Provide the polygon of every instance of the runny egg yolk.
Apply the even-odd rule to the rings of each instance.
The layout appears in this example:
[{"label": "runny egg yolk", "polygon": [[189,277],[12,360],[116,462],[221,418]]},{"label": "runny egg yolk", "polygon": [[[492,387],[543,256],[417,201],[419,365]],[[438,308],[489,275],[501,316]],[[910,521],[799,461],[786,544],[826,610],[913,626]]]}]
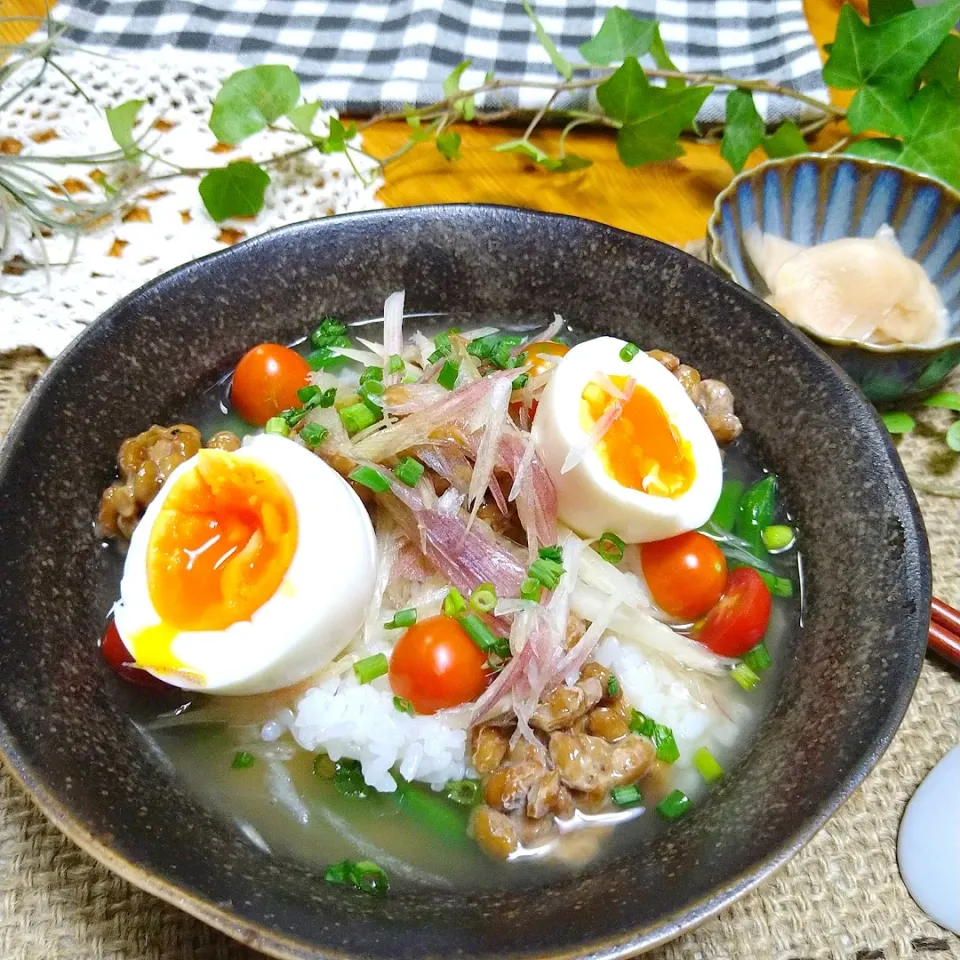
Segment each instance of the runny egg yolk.
[{"label": "runny egg yolk", "polygon": [[282,480],[262,463],[222,450],[200,450],[194,468],[181,476],[167,494],[151,530],[147,551],[147,582],[151,601],[166,627],[181,631],[216,631],[248,618],[277,592],[290,565],[297,546],[297,516],[294,501]]},{"label": "runny egg yolk", "polygon": [[[696,470],[689,442],[682,438],[654,394],[637,384],[617,418],[594,448],[606,473],[620,485],[656,496],[675,498],[686,492],[695,480]],[[580,428],[588,433],[614,400],[601,385],[589,383],[581,395]],[[624,390],[628,377],[614,376],[609,379],[619,390]]]}]

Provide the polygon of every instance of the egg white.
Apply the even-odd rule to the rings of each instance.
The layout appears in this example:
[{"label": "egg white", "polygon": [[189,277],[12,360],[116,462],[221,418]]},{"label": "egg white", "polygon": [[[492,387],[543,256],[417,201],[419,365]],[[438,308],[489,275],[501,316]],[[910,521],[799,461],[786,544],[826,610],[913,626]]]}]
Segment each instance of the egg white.
[{"label": "egg white", "polygon": [[[696,529],[708,520],[721,494],[722,464],[719,448],[705,421],[677,379],[664,366],[641,351],[630,361],[621,360],[620,352],[626,341],[610,337],[600,337],[575,345],[558,364],[539,401],[533,425],[536,448],[557,489],[559,519],[583,536],[595,538],[609,531],[631,544],[663,539]],[[607,473],[595,449],[589,450],[576,466],[564,473],[560,471],[570,450],[582,443],[586,435],[580,425],[581,394],[599,372],[611,376],[629,376],[658,399],[670,421],[688,443],[695,466],[695,478],[688,489],[676,498],[657,496],[623,486]]]},{"label": "egg white", "polygon": [[[279,436],[256,436],[231,456],[259,462],[283,480],[293,501],[297,518],[297,544],[288,569],[277,591],[245,621],[239,621],[222,630],[182,631],[172,640],[173,655],[199,678],[155,672],[159,678],[181,687],[222,694],[253,694],[276,690],[305,679],[335,658],[358,632],[376,585],[376,543],[372,524],[364,506],[348,484],[329,465],[303,447]],[[164,501],[179,478],[195,467],[195,457],[174,470],[135,530],[125,562],[120,599],[114,610],[116,627],[127,648],[133,650],[132,640],[143,631],[162,622],[150,597],[147,575],[149,537]]]}]

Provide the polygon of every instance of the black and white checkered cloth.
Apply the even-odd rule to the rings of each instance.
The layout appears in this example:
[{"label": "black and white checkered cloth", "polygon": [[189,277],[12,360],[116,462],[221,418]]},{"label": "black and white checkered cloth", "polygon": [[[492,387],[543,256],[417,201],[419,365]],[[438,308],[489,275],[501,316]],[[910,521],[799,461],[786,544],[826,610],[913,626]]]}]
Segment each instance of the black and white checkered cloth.
[{"label": "black and white checkered cloth", "polygon": [[[500,76],[542,80],[557,76],[518,0],[157,0],[64,0],[56,6],[56,16],[72,27],[71,39],[84,46],[120,52],[167,47],[229,55],[244,63],[287,63],[324,103],[356,114],[398,108],[404,103],[424,105],[443,99],[442,80],[463,60],[473,61],[463,77],[463,87],[480,85],[487,70]],[[618,0],[637,16],[659,20],[668,52],[681,70],[765,78],[825,97],[819,57],[799,0]],[[545,28],[571,62],[582,62],[577,46],[597,32],[613,0],[542,0],[534,5]],[[756,104],[769,121],[797,114],[796,102],[759,95]],[[544,91],[529,88],[507,96],[506,103],[533,108],[543,102]],[[717,93],[706,102],[700,119],[722,119],[723,97]]]}]

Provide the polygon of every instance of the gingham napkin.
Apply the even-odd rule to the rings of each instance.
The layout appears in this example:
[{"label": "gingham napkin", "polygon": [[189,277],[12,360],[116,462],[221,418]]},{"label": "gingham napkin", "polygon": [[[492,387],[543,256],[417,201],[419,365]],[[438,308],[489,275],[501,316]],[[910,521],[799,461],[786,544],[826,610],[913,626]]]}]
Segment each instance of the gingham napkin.
[{"label": "gingham napkin", "polygon": [[[287,63],[325,104],[359,114],[399,108],[404,102],[422,106],[443,99],[442,80],[463,60],[473,61],[463,77],[464,88],[481,84],[486,70],[500,76],[542,80],[557,76],[518,0],[154,0],[62,0],[56,7],[57,17],[72,26],[71,39],[82,45],[119,52],[168,47],[230,55],[245,63]],[[659,20],[668,52],[681,70],[730,74],[740,77],[765,77],[815,95],[825,95],[818,54],[804,16],[802,0],[618,0],[636,15]],[[597,31],[614,0],[539,0],[534,9],[560,49],[572,62],[582,62],[576,48]],[[757,96],[757,106],[770,121],[799,114],[795,101]],[[535,108],[546,97],[542,89],[502,93],[485,105],[506,104]],[[703,121],[723,118],[723,96],[715,93],[699,115]]]}]

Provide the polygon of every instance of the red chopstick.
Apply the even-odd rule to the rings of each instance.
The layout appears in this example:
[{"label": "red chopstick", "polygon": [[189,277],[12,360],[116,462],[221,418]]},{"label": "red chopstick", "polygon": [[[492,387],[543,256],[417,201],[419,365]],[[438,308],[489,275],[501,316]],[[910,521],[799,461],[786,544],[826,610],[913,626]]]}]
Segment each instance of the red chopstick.
[{"label": "red chopstick", "polygon": [[931,606],[931,621],[929,630],[928,641],[929,648],[954,665],[960,667],[960,612],[937,598],[933,598]]}]

